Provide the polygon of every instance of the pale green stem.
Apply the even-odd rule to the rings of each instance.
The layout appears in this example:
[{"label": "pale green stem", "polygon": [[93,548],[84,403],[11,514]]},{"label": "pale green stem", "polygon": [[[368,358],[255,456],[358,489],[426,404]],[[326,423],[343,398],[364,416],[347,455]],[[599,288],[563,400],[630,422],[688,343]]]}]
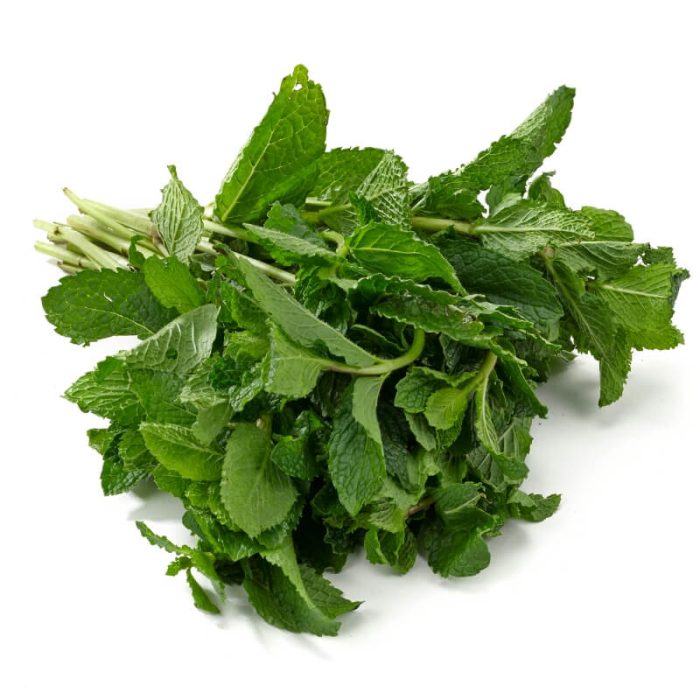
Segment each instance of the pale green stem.
[{"label": "pale green stem", "polygon": [[[411,225],[418,230],[429,232],[439,232],[451,227],[458,233],[474,236],[483,231],[497,231],[506,230],[505,227],[496,227],[484,225],[477,225],[453,219],[431,217],[415,216],[411,218]],[[352,206],[348,204],[333,206],[321,200],[307,199],[305,205],[319,210],[302,212],[304,217],[309,223],[316,225],[323,224],[329,215],[349,210]]]},{"label": "pale green stem", "polygon": [[251,241],[251,238],[244,229],[240,227],[232,228],[208,219],[203,220],[204,229],[211,233],[216,233],[228,237],[246,241]]},{"label": "pale green stem", "polygon": [[113,221],[128,227],[149,237],[153,234],[155,227],[147,215],[135,211],[123,210],[96,201],[84,199],[82,202],[101,212]]},{"label": "pale green stem", "polygon": [[78,208],[83,213],[91,217],[108,228],[112,232],[129,240],[134,236],[135,231],[114,220],[99,206],[95,206],[87,200],[83,200],[76,195],[68,188],[64,188],[63,192]]},{"label": "pale green stem", "polygon": [[232,251],[232,254],[237,257],[245,260],[253,266],[268,276],[281,282],[287,285],[293,285],[296,283],[296,279],[295,275],[291,273],[256,259],[240,253]]},{"label": "pale green stem", "polygon": [[435,497],[428,497],[423,499],[413,506],[409,508],[406,512],[406,518],[410,517],[417,513],[427,509],[435,502]]},{"label": "pale green stem", "polygon": [[488,351],[476,375],[471,378],[460,390],[461,395],[467,396],[479,388],[483,383],[487,382],[489,377],[495,366],[497,361],[497,356],[492,351]]},{"label": "pale green stem", "polygon": [[451,227],[457,232],[467,235],[479,235],[472,224],[451,219],[427,217],[420,217],[418,216],[411,219],[412,226],[417,229],[428,232],[439,232]]},{"label": "pale green stem", "polygon": [[332,203],[326,200],[322,200],[317,198],[306,198],[305,205],[312,208],[320,209],[324,209],[330,207]]},{"label": "pale green stem", "polygon": [[[286,284],[292,285],[296,283],[296,278],[293,274],[259,260],[231,250],[232,255],[243,259],[270,277],[278,280]],[[219,253],[209,241],[201,240],[197,244],[197,250],[212,255],[218,255]]]},{"label": "pale green stem", "polygon": [[129,266],[126,258],[114,252],[102,248],[81,233],[65,225],[55,225],[53,229],[47,231],[48,240],[60,247],[64,247],[74,253],[88,258],[98,267],[107,267],[111,269]]},{"label": "pale green stem", "polygon": [[350,210],[352,205],[348,203],[343,205],[331,206],[321,209],[316,215],[319,221],[325,222],[325,217],[332,214],[345,212]]},{"label": "pale green stem", "polygon": [[61,227],[60,235],[61,239],[67,241],[80,250],[90,259],[102,267],[114,270],[127,266],[127,261],[119,255],[103,249],[95,244],[88,238],[82,234],[67,227]]},{"label": "pale green stem", "polygon": [[363,367],[359,368],[332,361],[324,361],[323,364],[330,370],[341,373],[345,373],[360,376],[375,376],[384,375],[413,363],[421,354],[425,345],[425,332],[421,329],[416,329],[414,335],[412,343],[408,350],[399,357],[389,360],[385,360],[368,367]]},{"label": "pale green stem", "polygon": [[81,271],[81,268],[70,264],[57,261],[57,266],[63,271],[68,274],[75,274]]},{"label": "pale green stem", "polygon": [[98,265],[84,256],[81,256],[61,246],[41,241],[37,241],[34,245],[35,250],[39,252],[54,258],[63,263],[66,263],[76,268],[99,269]]},{"label": "pale green stem", "polygon": [[345,257],[348,251],[344,237],[336,231],[329,230],[320,232],[321,237],[325,240],[335,244],[337,254],[341,257]]},{"label": "pale green stem", "polygon": [[[92,239],[100,242],[111,248],[121,254],[128,255],[130,247],[130,241],[113,234],[99,226],[98,222],[89,217],[83,217],[71,215],[67,219],[67,223],[69,227],[87,236]],[[156,253],[152,245],[143,238],[141,241],[135,244],[137,250],[142,253],[146,258]],[[59,232],[65,227],[59,226]],[[135,232],[134,236],[140,235]]]}]

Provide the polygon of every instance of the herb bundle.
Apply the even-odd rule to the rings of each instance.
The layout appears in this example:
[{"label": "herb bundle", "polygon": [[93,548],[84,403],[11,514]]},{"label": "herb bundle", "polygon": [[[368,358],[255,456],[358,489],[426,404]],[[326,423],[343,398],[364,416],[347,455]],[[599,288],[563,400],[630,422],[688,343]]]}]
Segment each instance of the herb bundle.
[{"label": "herb bundle", "polygon": [[89,442],[103,457],[101,481],[105,495],[124,493],[145,479],[181,500],[194,545],[178,545],[138,522],[143,537],[173,555],[167,575],[185,574],[197,608],[218,613],[216,598],[200,584],[204,576],[222,598],[227,584],[242,585],[254,609],[269,623],[296,632],[336,635],[340,616],[356,608],[322,573],[341,570],[349,555],[362,547],[369,561],[406,573],[421,553],[440,576],[473,576],[489,564],[488,543],[510,518],[539,522],[556,511],[560,498],[523,491],[532,417],[547,414],[534,390],[558,361],[571,359],[576,351],[592,354],[600,364],[600,405],[619,399],[630,367],[632,350],[672,348],[684,339],[671,322],[675,298],[686,271],[676,266],[671,250],[634,242],[631,226],[617,212],[590,207],[569,209],[547,173],[535,174],[564,134],[570,120],[574,90],[559,87],[511,135],[500,138],[468,164],[418,184],[408,181],[406,164],[394,152],[371,148],[325,149],[327,110],[321,89],[300,65],[288,76],[223,181],[213,203],[204,209],[184,186],[174,167],[155,210],[122,210],[65,192],[80,212],[63,223],[35,222],[49,237],[35,248],[55,258],[67,275],[42,299],[46,316],[57,332],[82,345],[111,336],[138,336],[141,344],[103,360],[68,389],[65,396],[83,410],[110,420],[109,426],[89,430]]}]

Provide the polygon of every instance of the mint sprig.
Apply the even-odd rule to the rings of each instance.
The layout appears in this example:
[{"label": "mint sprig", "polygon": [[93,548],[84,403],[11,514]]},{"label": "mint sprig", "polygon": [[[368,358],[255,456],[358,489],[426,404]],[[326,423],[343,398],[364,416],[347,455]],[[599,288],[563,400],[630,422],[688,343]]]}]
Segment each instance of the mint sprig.
[{"label": "mint sprig", "polygon": [[124,493],[146,479],[183,503],[183,521],[197,545],[179,546],[138,522],[146,540],[174,556],[166,574],[183,572],[197,608],[215,614],[228,585],[242,585],[256,611],[270,624],[292,631],[334,636],[339,616],[358,608],[322,575],[339,569],[361,547],[370,561],[406,574],[421,554],[440,576],[473,576],[490,563],[489,542],[511,517],[536,523],[555,513],[561,496],[531,494],[524,489],[532,418],[547,414],[535,391],[556,365],[588,352],[600,363],[600,405],[610,404],[622,395],[634,350],[673,348],[684,340],[672,323],[674,301],[687,272],[677,266],[671,250],[634,242],[631,225],[617,212],[589,207],[570,209],[547,172],[537,173],[569,126],[575,91],[561,86],[510,135],[502,137],[467,164],[415,185],[399,155],[377,148],[325,149],[327,110],[321,89],[300,65],[283,82],[270,107],[226,175],[212,204],[202,208],[171,166],[160,204],[151,210],[123,210],[64,191],[80,212],[63,223],[36,222],[49,239],[35,244],[69,274],[42,299],[46,316],[58,333],[81,345],[120,334],[140,338],[138,346],[105,359],[66,390],[66,398],[111,423],[88,434],[103,462],[101,481],[105,495]]}]

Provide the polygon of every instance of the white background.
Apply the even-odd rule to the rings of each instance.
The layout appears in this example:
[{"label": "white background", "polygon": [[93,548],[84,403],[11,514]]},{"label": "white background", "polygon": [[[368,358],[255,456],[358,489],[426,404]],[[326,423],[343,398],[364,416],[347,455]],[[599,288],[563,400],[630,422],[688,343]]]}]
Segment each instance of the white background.
[{"label": "white background", "polygon": [[84,431],[99,422],[60,398],[63,389],[121,343],[98,343],[83,350],[54,333],[42,316],[39,298],[57,278],[57,271],[32,251],[32,217],[61,218],[71,212],[60,191],[67,184],[81,195],[130,207],[156,204],[170,162],[202,202],[211,198],[236,152],[265,110],[282,77],[301,61],[325,89],[331,111],[328,144],[392,147],[408,161],[415,181],[463,162],[515,125],[562,82],[579,88],[573,122],[560,149],[548,164],[572,206],[587,204],[618,209],[632,221],[639,239],[675,246],[679,261],[700,275],[698,200],[700,149],[697,21],[690,2],[377,2],[122,2],[4,2],[0,11],[0,191],[2,195],[2,343],[2,536],[0,693],[4,698],[295,697],[390,697],[591,698],[697,698],[698,606],[698,394],[698,280],[686,282],[678,302],[677,323],[686,332],[687,346],[671,352],[637,354],[624,398],[610,409],[598,410],[596,368],[583,358],[540,391],[551,417],[536,428],[529,485],[533,490],[564,493],[561,511],[543,525],[509,524],[492,546],[492,567],[474,579],[446,581],[433,576],[423,562],[402,579],[357,559],[335,581],[350,597],[367,601],[333,640],[291,635],[269,627],[254,615],[238,590],[219,620],[193,609],[184,580],[163,577],[168,556],[148,546],[132,524],[143,517],[157,530],[174,532],[179,509],[166,499],[151,503],[135,496],[101,497],[98,456],[87,447]]}]

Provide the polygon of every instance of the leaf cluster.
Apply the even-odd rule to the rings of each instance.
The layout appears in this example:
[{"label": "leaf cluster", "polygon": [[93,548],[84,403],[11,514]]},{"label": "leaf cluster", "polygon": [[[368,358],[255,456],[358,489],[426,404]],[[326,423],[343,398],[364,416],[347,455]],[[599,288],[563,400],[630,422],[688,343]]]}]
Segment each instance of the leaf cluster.
[{"label": "leaf cluster", "polygon": [[325,149],[327,110],[321,89],[299,66],[289,75],[226,175],[209,214],[183,185],[173,167],[160,205],[151,212],[152,247],[131,248],[128,267],[84,270],[66,277],[43,298],[45,313],[58,332],[80,345],[118,334],[139,337],[140,345],[107,358],[67,389],[66,398],[110,423],[108,427],[91,430],[88,438],[103,460],[101,480],[105,495],[123,493],[145,479],[183,502],[183,523],[194,537],[194,546],[176,545],[139,522],[141,535],[173,556],[167,575],[184,572],[197,608],[215,613],[228,585],[242,585],[253,607],[269,623],[291,631],[333,636],[339,629],[338,617],[357,608],[323,574],[340,571],[351,554],[362,548],[369,561],[406,574],[420,553],[440,576],[473,576],[490,564],[489,543],[511,518],[537,522],[555,513],[561,498],[530,493],[524,488],[532,418],[547,414],[535,391],[557,364],[588,352],[600,362],[600,405],[610,404],[621,396],[634,350],[672,348],[683,340],[672,322],[673,304],[686,271],[677,267],[670,250],[636,243],[630,226],[618,212],[589,207],[570,209],[541,166],[560,141],[570,121],[574,90],[560,87],[518,127],[463,166],[415,185],[399,155],[376,148]]}]

